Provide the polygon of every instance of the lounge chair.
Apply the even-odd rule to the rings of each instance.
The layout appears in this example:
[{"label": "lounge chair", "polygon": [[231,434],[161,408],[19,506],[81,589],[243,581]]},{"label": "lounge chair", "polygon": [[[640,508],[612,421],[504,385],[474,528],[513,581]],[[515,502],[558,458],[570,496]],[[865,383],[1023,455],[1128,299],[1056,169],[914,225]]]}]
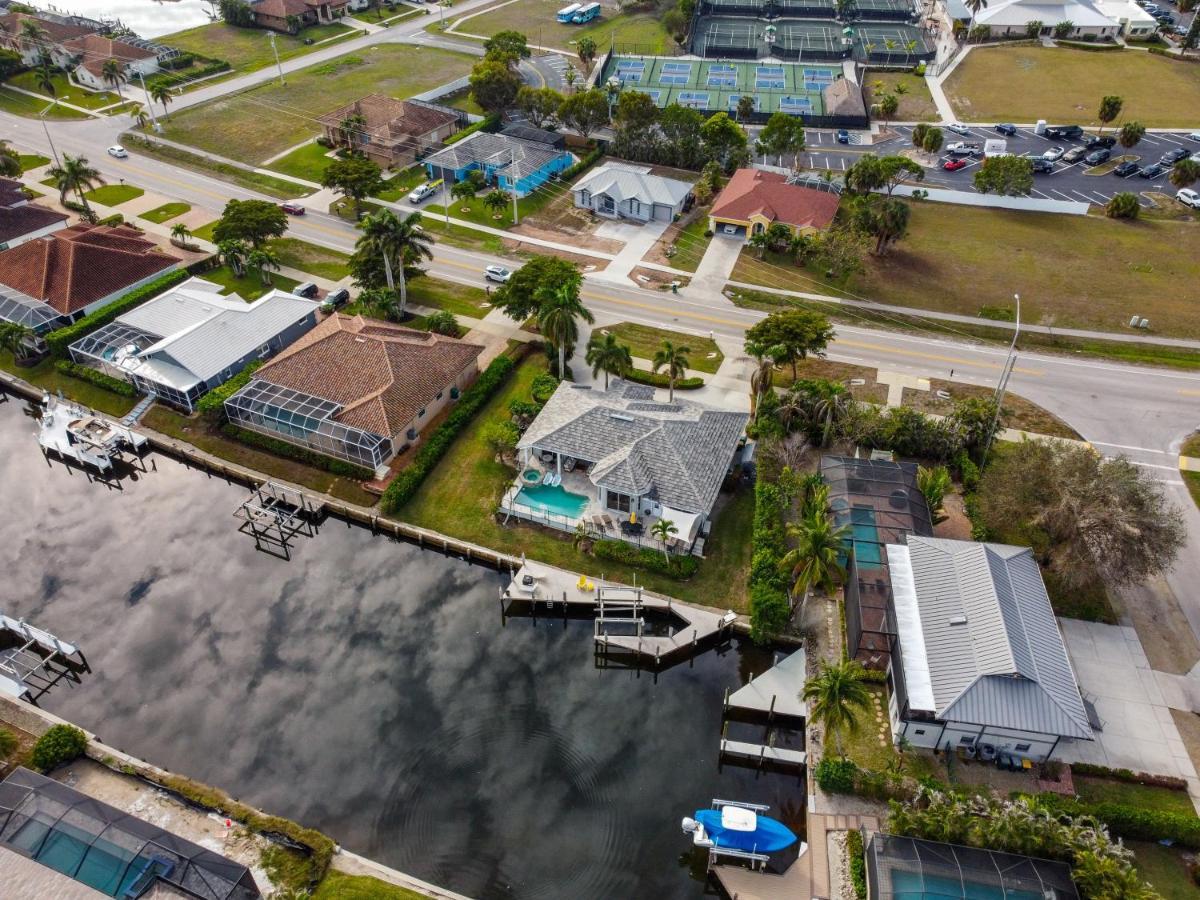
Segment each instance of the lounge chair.
[{"label": "lounge chair", "polygon": [[574,471],[576,464],[575,458],[569,457],[565,457],[563,461],[563,471],[570,472]]}]

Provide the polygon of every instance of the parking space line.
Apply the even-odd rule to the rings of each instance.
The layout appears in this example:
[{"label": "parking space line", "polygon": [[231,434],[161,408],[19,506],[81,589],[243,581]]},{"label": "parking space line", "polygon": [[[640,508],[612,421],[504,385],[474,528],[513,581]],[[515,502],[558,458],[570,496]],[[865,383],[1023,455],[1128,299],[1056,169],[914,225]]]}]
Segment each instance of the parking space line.
[{"label": "parking space line", "polygon": [[1182,146],[1183,142],[1172,136],[1162,135],[1157,135],[1158,139],[1163,142],[1168,143],[1174,144],[1178,146]]},{"label": "parking space line", "polygon": [[1031,190],[1031,195],[1044,199],[1051,199],[1049,195],[1035,189]]},{"label": "parking space line", "polygon": [[1142,137],[1142,141],[1154,144],[1158,144],[1162,142],[1151,135],[1147,134]]},{"label": "parking space line", "polygon": [[1087,195],[1079,191],[1072,190],[1071,193],[1075,194],[1077,198],[1078,197],[1089,203],[1093,202],[1091,198]]},{"label": "parking space line", "polygon": [[1074,199],[1062,192],[1057,190],[1053,190],[1050,192],[1056,194],[1060,197],[1069,201]]},{"label": "parking space line", "polygon": [[840,157],[839,160],[841,164],[841,167],[843,171],[847,168],[846,163],[846,161],[844,157]]},{"label": "parking space line", "polygon": [[1111,197],[1096,193],[1093,193],[1092,196],[1097,197],[1100,203],[1105,204],[1111,199]]}]

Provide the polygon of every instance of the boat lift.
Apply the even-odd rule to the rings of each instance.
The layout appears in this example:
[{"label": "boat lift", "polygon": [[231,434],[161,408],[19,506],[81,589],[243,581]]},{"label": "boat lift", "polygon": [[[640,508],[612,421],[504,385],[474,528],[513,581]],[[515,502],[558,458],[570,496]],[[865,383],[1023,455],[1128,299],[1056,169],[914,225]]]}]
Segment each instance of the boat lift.
[{"label": "boat lift", "polygon": [[65,679],[79,684],[81,675],[91,671],[87,660],[77,646],[61,640],[49,632],[28,624],[22,619],[15,619],[0,613],[0,695],[7,695],[36,705],[38,700],[53,687]]},{"label": "boat lift", "polygon": [[86,470],[94,470],[99,480],[107,484],[114,476],[114,462],[125,462],[145,472],[146,468],[141,453],[148,444],[148,438],[123,425],[116,423],[94,413],[85,407],[65,399],[60,392],[57,396],[45,393],[42,400],[38,434],[39,444],[48,463],[52,454],[66,463],[76,462]]},{"label": "boat lift", "polygon": [[249,495],[233,514],[244,521],[237,531],[254,537],[257,550],[290,561],[291,543],[296,537],[315,537],[317,522],[324,510],[324,503],[315,503],[303,492],[272,482],[265,482],[251,488]]}]

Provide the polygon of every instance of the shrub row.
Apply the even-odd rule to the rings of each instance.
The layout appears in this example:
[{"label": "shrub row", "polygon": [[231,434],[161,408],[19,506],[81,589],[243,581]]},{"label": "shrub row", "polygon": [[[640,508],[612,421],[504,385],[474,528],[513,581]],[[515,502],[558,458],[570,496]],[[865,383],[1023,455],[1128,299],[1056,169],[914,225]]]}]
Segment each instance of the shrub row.
[{"label": "shrub row", "polygon": [[1148,786],[1162,787],[1174,790],[1185,791],[1189,788],[1186,779],[1177,777],[1151,774],[1143,772],[1136,772],[1126,768],[1111,768],[1100,765],[1085,763],[1071,763],[1072,774],[1102,777],[1124,782]]},{"label": "shrub row", "polygon": [[[623,376],[626,380],[637,383],[662,388],[669,388],[669,378],[664,374],[632,369]],[[690,377],[676,380],[675,390],[693,390],[702,387],[705,383],[703,378],[697,377]]]},{"label": "shrub row", "polygon": [[147,77],[146,80],[148,89],[153,89],[156,83],[165,83],[172,88],[215,74],[227,71],[232,67],[228,62],[221,60],[212,60],[207,64],[186,73],[181,81],[180,76],[173,76],[159,75]]},{"label": "shrub row", "polygon": [[113,227],[119,225],[124,224],[124,215],[118,212],[97,220],[97,225]]},{"label": "shrub row", "polygon": [[865,849],[861,831],[854,829],[847,832],[846,841],[846,850],[848,858],[850,879],[857,900],[866,900],[867,896]]},{"label": "shrub row", "polygon": [[1039,805],[1053,812],[1075,816],[1091,816],[1107,825],[1112,834],[1125,839],[1157,842],[1167,840],[1180,844],[1191,850],[1200,850],[1200,816],[1142,808],[1114,802],[1086,803],[1052,794],[1039,794],[1035,799]]},{"label": "shrub row", "polygon": [[650,548],[640,547],[618,540],[600,540],[593,545],[593,553],[598,558],[651,570],[681,580],[689,578],[696,573],[700,562],[693,556],[672,556],[665,558],[661,552]]},{"label": "shrub row", "polygon": [[490,397],[507,380],[517,364],[510,356],[502,355],[495,359],[479,377],[462,395],[456,407],[442,424],[426,437],[411,464],[395,477],[382,496],[381,507],[386,514],[395,513],[411,498],[436,464],[447,451],[458,433],[465,428]]},{"label": "shrub row", "polygon": [[55,367],[60,373],[92,384],[119,395],[127,397],[135,397],[139,394],[133,384],[106,374],[96,369],[67,360],[56,360]]},{"label": "shrub row", "polygon": [[479,121],[472,124],[450,136],[443,141],[443,146],[451,145],[466,138],[470,135],[480,131],[491,131],[495,129],[499,123],[500,119],[499,114],[492,114]]},{"label": "shrub row", "polygon": [[752,553],[749,583],[751,622],[751,636],[760,643],[784,628],[790,615],[791,609],[787,581],[780,569],[782,559],[786,552],[783,518],[785,499],[777,486],[767,481],[760,473],[755,485],[755,507],[751,539]]},{"label": "shrub row", "polygon": [[599,145],[585,155],[576,163],[561,172],[558,176],[560,180],[571,181],[595,164],[604,154],[603,150]]},{"label": "shrub row", "polygon": [[1121,45],[1108,43],[1094,43],[1096,36],[1085,36],[1084,40],[1090,37],[1093,42],[1081,42],[1058,39],[1056,45],[1091,52],[1103,52],[1125,49]]},{"label": "shrub row", "polygon": [[51,332],[44,337],[54,357],[65,359],[69,356],[68,348],[71,344],[95,330],[111,322],[123,313],[135,307],[190,277],[186,270],[174,270],[156,280],[134,290],[118,300],[68,326]]},{"label": "shrub row", "polygon": [[225,435],[244,444],[264,450],[278,456],[293,460],[337,475],[362,481],[371,479],[374,475],[373,471],[351,463],[253,431],[239,427],[227,422],[220,428]]},{"label": "shrub row", "polygon": [[196,405],[197,411],[212,421],[221,421],[224,417],[224,402],[248,384],[256,372],[263,364],[263,360],[255,360],[250,363],[240,372],[220,385],[210,390],[200,397]]},{"label": "shrub row", "polygon": [[1200,62],[1200,56],[1184,56],[1173,53],[1163,47],[1149,46],[1147,52],[1177,61],[1182,61],[1192,63]]}]

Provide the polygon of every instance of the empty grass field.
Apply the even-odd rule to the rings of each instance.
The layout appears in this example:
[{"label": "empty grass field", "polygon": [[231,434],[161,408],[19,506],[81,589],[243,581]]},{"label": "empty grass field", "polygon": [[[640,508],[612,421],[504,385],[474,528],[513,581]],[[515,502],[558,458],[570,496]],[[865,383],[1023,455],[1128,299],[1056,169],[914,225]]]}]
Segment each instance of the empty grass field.
[{"label": "empty grass field", "polygon": [[[265,30],[250,28],[237,28],[219,21],[165,36],[157,40],[168,46],[213,59],[226,60],[235,71],[244,72],[254,71],[275,62]],[[307,45],[303,43],[306,38],[315,42],[340,35],[358,34],[359,30],[340,24],[315,26],[305,29],[296,36],[276,34],[276,43],[281,61],[306,54],[327,45]]]},{"label": "empty grass field", "polygon": [[868,72],[863,76],[867,89],[867,105],[872,105],[885,94],[896,93],[897,85],[902,85],[907,91],[897,95],[899,106],[892,119],[901,122],[937,122],[940,118],[924,78],[914,76],[908,73],[884,72]]},{"label": "empty grass field", "polygon": [[141,188],[125,184],[109,184],[97,188],[84,194],[85,198],[90,202],[112,207],[119,205],[142,196],[144,192]]},{"label": "empty grass field", "polygon": [[716,343],[708,338],[634,323],[623,322],[615,325],[603,326],[599,331],[613,334],[620,342],[629,346],[632,355],[641,359],[652,360],[664,341],[670,341],[675,347],[684,346],[689,348],[687,355],[690,369],[715,374],[724,358]]},{"label": "empty grass field", "polygon": [[608,5],[604,6],[601,17],[585,25],[563,25],[556,21],[556,12],[564,5],[557,0],[518,0],[493,11],[468,18],[456,30],[472,35],[490,36],[502,30],[516,30],[526,35],[530,44],[551,47],[574,53],[576,41],[585,36],[591,37],[604,53],[612,40],[619,48],[635,45],[640,53],[662,53],[670,50],[675,44],[655,14],[647,12],[621,14]]},{"label": "empty grass field", "polygon": [[148,221],[160,224],[190,211],[191,207],[189,204],[181,202],[172,202],[140,214],[139,217]]},{"label": "empty grass field", "polygon": [[326,168],[335,160],[330,155],[330,149],[311,141],[267,165],[271,169],[298,178],[320,183]]},{"label": "empty grass field", "polygon": [[177,147],[150,141],[137,134],[126,132],[121,136],[125,147],[139,154],[156,157],[170,162],[183,168],[214,176],[229,182],[282,199],[291,199],[303,197],[313,193],[314,189],[260,172],[240,168],[226,163],[222,163]]},{"label": "empty grass field", "polygon": [[[40,99],[8,89],[0,85],[0,111],[29,118],[36,118],[48,105]],[[51,120],[77,120],[89,118],[86,113],[64,107],[60,105],[56,105],[46,111],[45,118]]]},{"label": "empty grass field", "polygon": [[978,316],[985,310],[994,315],[1006,311],[1015,292],[1022,296],[1022,319],[1027,323],[1122,333],[1134,309],[1151,320],[1150,333],[1173,337],[1200,338],[1200,311],[1194,303],[1194,286],[1200,274],[1200,259],[1195,252],[1200,233],[1195,223],[1158,221],[1124,222],[1102,218],[1008,211],[934,203],[914,204],[908,234],[885,257],[865,256],[866,271],[843,284],[829,282],[816,271],[797,268],[789,257],[756,259],[751,251],[743,251],[732,279],[773,287],[843,296],[843,287],[858,297],[903,306]]},{"label": "empty grass field", "polygon": [[976,48],[958,65],[943,87],[958,116],[965,121],[1010,121],[1028,124],[1042,118],[1052,122],[1086,125],[1099,124],[1096,116],[1099,99],[1106,95],[1119,95],[1124,99],[1123,117],[1150,127],[1190,127],[1196,124],[1195,110],[1200,109],[1200,66],[1166,59],[1140,51],[1097,53],[1071,49],[1025,46],[1015,47]]},{"label": "empty grass field", "polygon": [[[55,89],[55,96],[61,100],[84,109],[95,110],[122,102],[123,98],[113,91],[93,92],[71,83],[63,72],[55,72],[51,79]],[[40,84],[38,73],[31,69],[8,78],[6,84],[42,95],[47,93]]]},{"label": "empty grass field", "polygon": [[270,274],[271,284],[264,284],[258,272],[249,270],[239,277],[225,264],[199,275],[204,279],[221,285],[223,294],[237,294],[247,302],[257,299],[274,288],[289,291],[300,282],[275,272]]},{"label": "empty grass field", "polygon": [[270,245],[272,250],[277,254],[281,265],[336,282],[349,275],[348,265],[349,255],[341,252],[309,243],[300,239],[287,237],[274,240]]},{"label": "empty grass field", "polygon": [[374,91],[403,99],[468,73],[474,61],[473,57],[434,48],[386,44],[366,48],[290,74],[285,86],[273,81],[171,115],[163,137],[255,165],[320,133],[316,117]]}]

